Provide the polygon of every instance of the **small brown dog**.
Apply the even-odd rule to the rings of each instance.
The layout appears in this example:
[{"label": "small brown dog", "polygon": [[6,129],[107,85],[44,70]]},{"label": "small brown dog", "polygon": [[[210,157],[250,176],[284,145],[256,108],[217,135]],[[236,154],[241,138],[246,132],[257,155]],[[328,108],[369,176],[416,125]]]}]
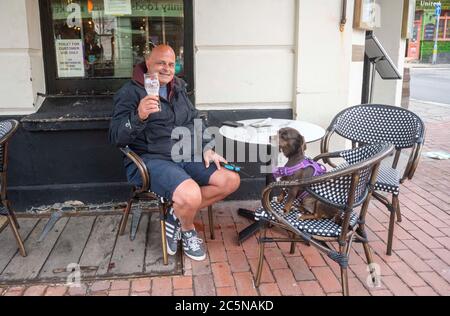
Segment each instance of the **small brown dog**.
[{"label": "small brown dog", "polygon": [[[287,127],[279,130],[278,135],[279,149],[288,159],[285,167],[277,168],[274,174],[274,178],[281,177],[281,181],[288,181],[299,180],[322,174],[326,172],[325,168],[317,163],[305,157],[306,144],[303,136],[297,130]],[[310,214],[300,214],[299,219],[303,220],[329,218],[333,219],[336,223],[340,223],[340,211],[319,201],[305,191],[303,191],[298,187],[291,187],[288,191],[284,190],[278,197],[278,202],[282,202],[288,193],[288,197],[284,207],[284,213],[291,211],[294,200],[303,194],[303,196],[300,208]]]}]

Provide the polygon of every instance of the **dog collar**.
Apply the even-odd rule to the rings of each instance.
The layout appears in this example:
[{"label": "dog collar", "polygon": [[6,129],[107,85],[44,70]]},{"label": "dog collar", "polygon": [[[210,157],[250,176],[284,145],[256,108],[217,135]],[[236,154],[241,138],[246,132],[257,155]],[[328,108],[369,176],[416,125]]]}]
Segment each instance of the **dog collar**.
[{"label": "dog collar", "polygon": [[312,167],[314,170],[314,172],[312,176],[317,176],[326,173],[326,169],[324,166],[313,160],[308,158],[306,158],[299,163],[291,167],[280,167],[274,168],[273,173],[274,178],[277,178],[286,176],[290,176],[292,175],[299,170],[304,169],[308,167]]}]

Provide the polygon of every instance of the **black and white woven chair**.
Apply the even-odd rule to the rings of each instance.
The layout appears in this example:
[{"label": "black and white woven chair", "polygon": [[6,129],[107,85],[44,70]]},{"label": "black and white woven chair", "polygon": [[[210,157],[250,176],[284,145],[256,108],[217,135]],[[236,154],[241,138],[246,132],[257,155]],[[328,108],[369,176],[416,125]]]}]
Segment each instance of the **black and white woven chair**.
[{"label": "black and white woven chair", "polygon": [[[365,104],[351,107],[344,110],[337,114],[329,126],[321,143],[321,153],[328,153],[331,136],[335,133],[347,139],[352,141],[353,147],[381,142],[393,143],[396,150],[392,165],[382,164],[379,173],[375,187],[374,197],[386,206],[390,212],[390,217],[387,246],[387,254],[391,256],[395,219],[397,214],[397,221],[401,222],[401,216],[399,198],[400,184],[407,179],[412,179],[418,164],[422,147],[424,143],[425,126],[422,120],[414,112],[395,106],[372,104]],[[408,161],[402,175],[398,163],[402,149],[411,149]],[[385,197],[380,192],[392,194],[392,203]]]},{"label": "black and white woven chair", "polygon": [[[168,263],[168,257],[166,239],[166,233],[165,220],[168,210],[172,206],[172,202],[154,192],[151,191],[150,184],[151,175],[150,174],[147,167],[142,159],[128,147],[121,147],[120,149],[124,155],[130,159],[137,167],[142,180],[142,187],[133,186],[132,192],[130,197],[128,200],[120,225],[119,234],[123,235],[126,227],[130,211],[131,211],[133,202],[144,201],[155,201],[158,205],[160,216],[161,236],[161,240],[163,255],[163,262],[166,266]],[[212,206],[208,206],[208,214],[211,239],[215,239],[214,229],[213,212]],[[130,239],[133,240],[136,234],[138,220],[134,220],[135,224],[131,226]]]},{"label": "black and white woven chair", "polygon": [[11,208],[9,202],[7,198],[7,177],[8,155],[8,143],[10,139],[16,131],[19,125],[18,121],[14,120],[6,120],[0,122],[0,179],[1,195],[0,216],[6,216],[18,245],[21,255],[25,257],[26,253],[24,245],[19,233],[18,230],[20,228],[15,214]]},{"label": "black and white woven chair", "polygon": [[[373,261],[366,234],[364,221],[373,186],[377,176],[380,162],[393,151],[394,147],[389,144],[374,144],[359,148],[319,155],[314,160],[334,158],[344,159],[343,163],[323,175],[295,181],[285,181],[273,182],[264,189],[262,200],[262,208],[257,211],[258,218],[261,222],[261,231],[259,241],[260,248],[258,269],[256,276],[256,286],[260,285],[264,256],[264,244],[270,242],[290,242],[303,241],[319,249],[340,265],[342,290],[344,295],[349,295],[347,272],[348,263],[351,246],[354,239],[362,241],[373,281],[377,283],[375,272],[371,265]],[[301,212],[297,209],[285,214],[282,209],[286,200],[279,203],[274,199],[270,200],[271,192],[277,189],[285,189],[294,186],[298,186],[320,201],[341,210],[342,223],[338,224],[330,219],[299,220],[297,215]],[[285,238],[266,238],[266,230],[269,225],[274,225],[287,230],[290,236]],[[327,242],[338,242],[338,251],[331,247]],[[354,208],[364,203],[358,215]],[[294,206],[299,206],[300,201],[297,200]]]}]

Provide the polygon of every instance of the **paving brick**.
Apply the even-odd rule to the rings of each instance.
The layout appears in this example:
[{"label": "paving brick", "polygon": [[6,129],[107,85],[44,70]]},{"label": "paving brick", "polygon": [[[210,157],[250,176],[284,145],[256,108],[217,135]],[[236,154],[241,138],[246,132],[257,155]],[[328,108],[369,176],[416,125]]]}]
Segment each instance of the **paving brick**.
[{"label": "paving brick", "polygon": [[224,243],[221,241],[208,241],[208,245],[207,246],[210,262],[222,262],[227,261],[227,255],[225,249]]},{"label": "paving brick", "polygon": [[129,294],[129,289],[123,289],[119,290],[110,290],[108,294],[108,296],[129,296],[130,292]]},{"label": "paving brick", "polygon": [[395,262],[389,264],[392,268],[402,280],[404,282],[411,287],[415,287],[424,286],[427,284],[417,275],[417,273],[411,269],[408,265],[403,262]]},{"label": "paving brick", "polygon": [[234,276],[237,292],[239,296],[257,296],[258,294],[255,288],[254,283],[253,275],[249,272],[236,272],[238,273],[233,273],[233,278]]},{"label": "paving brick", "polygon": [[49,286],[46,291],[45,294],[45,296],[64,296],[66,293],[68,289],[66,286]]},{"label": "paving brick", "polygon": [[198,261],[192,260],[191,263],[192,267],[192,271],[193,275],[197,275],[210,274],[211,272],[211,265],[209,260]]},{"label": "paving brick", "polygon": [[449,263],[450,265],[450,251],[446,249],[432,249],[432,250],[439,258],[445,262]]},{"label": "paving brick", "polygon": [[212,274],[206,274],[202,275],[194,276],[193,280],[194,286],[194,290],[195,296],[212,296],[216,295],[213,278]]},{"label": "paving brick", "polygon": [[192,289],[193,285],[192,280],[192,276],[175,276],[177,277],[173,277],[172,280],[173,287],[175,290],[182,289]]},{"label": "paving brick", "polygon": [[278,270],[274,270],[273,273],[278,285],[281,292],[284,295],[294,296],[301,295],[301,290],[296,281],[290,269],[280,269]]},{"label": "paving brick", "polygon": [[[261,283],[270,283],[274,282],[274,278],[272,274],[272,272],[266,260],[263,261],[263,266],[261,276]],[[249,259],[249,261],[253,275],[256,277],[257,269],[259,261],[258,259]]]},{"label": "paving brick", "polygon": [[93,292],[101,291],[105,291],[110,289],[111,283],[110,281],[105,280],[103,281],[97,281],[93,283],[90,287],[90,291]]},{"label": "paving brick", "polygon": [[132,280],[131,287],[131,291],[134,292],[149,292],[151,289],[151,279],[149,278],[139,278],[141,279]]},{"label": "paving brick", "polygon": [[217,296],[237,296],[237,291],[235,287],[224,287],[220,288],[217,288]]},{"label": "paving brick", "polygon": [[438,248],[442,248],[442,245],[424,232],[420,230],[416,231],[411,231],[410,233],[414,236],[416,240],[418,240],[422,243],[428,248],[433,248],[431,249]]},{"label": "paving brick", "polygon": [[444,237],[436,237],[435,240],[436,240],[446,248],[449,249],[450,247],[450,237],[446,237],[448,236]]},{"label": "paving brick", "polygon": [[373,296],[392,296],[393,294],[389,290],[383,289],[385,290],[371,290],[370,294]]},{"label": "paving brick", "polygon": [[172,285],[171,278],[163,277],[159,277],[157,278],[153,278],[152,281],[151,288],[151,292],[152,296],[164,296],[171,295],[172,293]]},{"label": "paving brick", "polygon": [[69,287],[68,291],[67,293],[71,296],[84,296],[87,292],[87,286],[83,284],[80,286],[73,286]]},{"label": "paving brick", "polygon": [[193,291],[193,289],[175,289],[173,293],[174,296],[194,296]]},{"label": "paving brick", "polygon": [[436,272],[443,278],[448,282],[450,283],[450,266],[449,264],[444,262],[438,258],[430,260],[426,260],[426,263],[433,268],[435,272]]},{"label": "paving brick", "polygon": [[432,268],[428,265],[414,253],[410,250],[399,250],[395,252],[399,257],[403,259],[403,261],[415,271],[417,272],[432,271]]},{"label": "paving brick", "polygon": [[299,281],[315,280],[315,276],[314,275],[308,267],[308,266],[303,258],[304,257],[290,257],[286,259],[288,263],[289,267],[293,273],[296,280]]},{"label": "paving brick", "polygon": [[227,254],[232,272],[243,272],[250,271],[250,267],[248,263],[247,259],[243,251],[228,251]]},{"label": "paving brick", "polygon": [[237,238],[238,240],[238,233],[236,229],[222,229],[222,234],[225,247],[226,251],[237,250],[242,250],[242,248],[238,243]]},{"label": "paving brick", "polygon": [[281,293],[276,283],[263,283],[265,284],[260,284],[259,289],[260,295],[263,296],[281,296]]},{"label": "paving brick", "polygon": [[325,294],[318,281],[299,281],[298,284],[304,296],[324,296]]},{"label": "paving brick", "polygon": [[326,263],[317,249],[312,246],[308,246],[301,244],[300,243],[299,247],[301,250],[302,255],[309,267],[321,267],[326,266]]},{"label": "paving brick", "polygon": [[330,293],[337,292],[341,291],[342,288],[340,282],[329,267],[313,267],[312,271],[316,277],[321,286],[327,294]]},{"label": "paving brick", "polygon": [[423,231],[427,234],[432,237],[442,237],[446,235],[440,231],[436,228],[427,222],[425,221],[415,221],[414,223]]},{"label": "paving brick", "polygon": [[356,278],[349,278],[348,283],[349,281],[349,294],[352,296],[370,296],[370,294],[368,290],[360,280]]},{"label": "paving brick", "polygon": [[450,292],[450,286],[448,282],[447,282],[436,273],[434,272],[423,272],[419,273],[420,277],[426,281],[435,291],[441,295],[449,296]]},{"label": "paving brick", "polygon": [[149,291],[144,291],[146,292],[131,292],[130,296],[151,296]]},{"label": "paving brick", "polygon": [[47,286],[45,285],[34,285],[36,286],[31,286],[26,289],[23,294],[23,296],[43,296]]},{"label": "paving brick", "polygon": [[234,285],[234,280],[232,275],[230,266],[229,264],[225,262],[220,262],[222,263],[213,263],[212,265],[212,269],[214,278],[214,282],[216,287],[233,287]]},{"label": "paving brick", "polygon": [[416,295],[421,296],[436,296],[438,295],[431,287],[427,286],[423,287],[417,287],[413,288],[413,291]]},{"label": "paving brick", "polygon": [[411,290],[399,277],[395,276],[386,276],[382,277],[381,282],[386,285],[389,290],[396,296],[413,296],[414,294]]},{"label": "paving brick", "polygon": [[22,296],[23,293],[25,289],[24,287],[11,287],[5,290],[3,294],[5,296]]},{"label": "paving brick", "polygon": [[405,240],[404,242],[408,247],[411,250],[416,254],[422,259],[424,260],[429,259],[435,259],[436,255],[428,248],[423,245],[420,241],[413,239],[415,240]]},{"label": "paving brick", "polygon": [[121,290],[129,290],[130,288],[130,281],[126,280],[113,280],[111,283],[110,291]]}]

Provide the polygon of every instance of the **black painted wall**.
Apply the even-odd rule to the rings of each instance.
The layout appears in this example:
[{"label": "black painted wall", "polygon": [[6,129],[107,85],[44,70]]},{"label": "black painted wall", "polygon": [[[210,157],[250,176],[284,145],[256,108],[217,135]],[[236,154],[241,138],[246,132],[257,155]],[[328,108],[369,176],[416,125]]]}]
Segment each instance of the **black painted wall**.
[{"label": "black painted wall", "polygon": [[[52,115],[43,116],[39,114],[37,119],[26,117],[13,117],[23,122],[11,140],[9,150],[8,183],[8,195],[15,211],[23,211],[32,207],[70,200],[78,200],[88,203],[96,203],[125,201],[129,195],[131,187],[127,184],[120,151],[108,143],[107,134],[108,118],[102,119],[97,118],[85,119],[78,115],[79,120],[73,119],[66,122],[44,119]],[[221,126],[221,122],[228,120],[239,120],[264,117],[283,118],[292,118],[292,110],[234,110],[230,111],[207,111],[209,125]],[[258,199],[265,183],[265,177],[259,173],[259,163],[239,163],[250,176],[241,175],[241,188],[227,199]],[[108,108],[103,113],[110,113],[112,109]],[[231,156],[225,158],[233,160]],[[12,117],[0,117],[4,119]]]}]

